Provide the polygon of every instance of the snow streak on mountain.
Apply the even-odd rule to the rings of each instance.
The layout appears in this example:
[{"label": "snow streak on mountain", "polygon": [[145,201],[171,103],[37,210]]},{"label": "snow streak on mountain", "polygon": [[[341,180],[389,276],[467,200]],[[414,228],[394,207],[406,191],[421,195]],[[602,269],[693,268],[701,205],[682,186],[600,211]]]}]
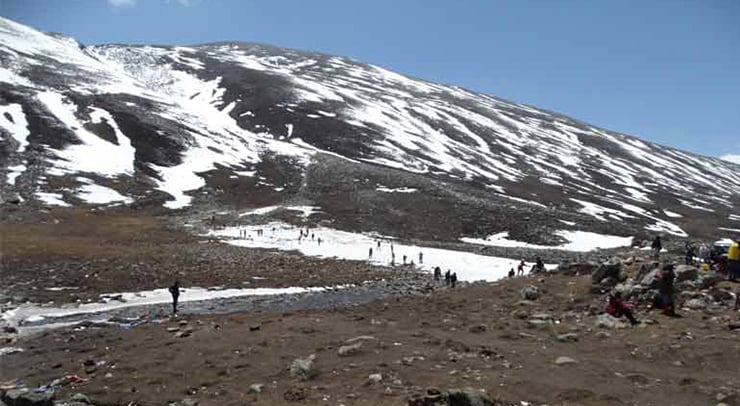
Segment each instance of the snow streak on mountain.
[{"label": "snow streak on mountain", "polygon": [[[736,215],[740,210],[740,166],[651,143],[586,124],[569,117],[458,88],[410,78],[379,67],[344,58],[248,43],[221,43],[182,47],[108,45],[87,47],[61,35],[44,33],[5,19],[0,19],[0,166],[3,176],[2,197],[18,196],[28,204],[60,205],[112,204],[179,209],[226,207],[235,210],[297,200],[309,200],[323,209],[322,218],[347,228],[437,239],[481,237],[503,231],[555,245],[550,239],[559,230],[607,231],[627,236],[659,232],[682,236],[740,229]],[[433,218],[440,228],[415,224]]]}]

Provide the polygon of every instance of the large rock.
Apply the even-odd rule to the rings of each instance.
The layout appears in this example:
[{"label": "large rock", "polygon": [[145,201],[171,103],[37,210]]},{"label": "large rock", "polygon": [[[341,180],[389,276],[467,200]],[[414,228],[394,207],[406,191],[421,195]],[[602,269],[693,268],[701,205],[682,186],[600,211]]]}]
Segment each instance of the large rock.
[{"label": "large rock", "polygon": [[683,304],[683,307],[690,309],[698,310],[703,309],[707,307],[707,303],[701,298],[694,298],[687,301]]},{"label": "large rock", "polygon": [[362,347],[363,344],[361,340],[349,345],[340,346],[337,352],[338,356],[349,356],[358,353]]},{"label": "large rock", "polygon": [[616,329],[627,328],[628,324],[608,314],[604,313],[597,316],[595,323],[598,327]]},{"label": "large rock", "polygon": [[659,280],[658,275],[660,271],[660,268],[655,268],[644,275],[639,283],[648,289],[654,289],[658,287]]},{"label": "large rock", "polygon": [[694,281],[698,279],[699,274],[699,270],[697,267],[690,265],[677,265],[674,270],[676,277],[675,282]]},{"label": "large rock", "polygon": [[488,394],[469,388],[461,390],[451,389],[448,393],[448,399],[447,406],[496,406]]},{"label": "large rock", "polygon": [[587,262],[585,263],[565,263],[559,265],[555,272],[566,275],[570,276],[581,275],[590,275],[598,268],[598,264],[594,262]]},{"label": "large rock", "polygon": [[29,392],[24,390],[15,389],[11,389],[1,395],[0,399],[9,406],[54,406],[54,393],[51,391],[40,393]]},{"label": "large rock", "polygon": [[311,354],[311,355],[305,358],[298,358],[293,361],[290,366],[290,373],[292,377],[304,380],[310,379],[312,377],[317,373],[312,369],[315,358],[315,354]]},{"label": "large rock", "polygon": [[604,279],[608,278],[612,278],[617,281],[622,281],[626,279],[626,275],[622,271],[622,263],[616,260],[611,261],[600,264],[598,268],[593,272],[592,277],[592,283],[596,284],[600,284]]},{"label": "large rock", "polygon": [[541,294],[540,290],[535,286],[534,285],[530,285],[525,287],[521,290],[521,292],[522,298],[528,300],[535,300],[539,298]]}]

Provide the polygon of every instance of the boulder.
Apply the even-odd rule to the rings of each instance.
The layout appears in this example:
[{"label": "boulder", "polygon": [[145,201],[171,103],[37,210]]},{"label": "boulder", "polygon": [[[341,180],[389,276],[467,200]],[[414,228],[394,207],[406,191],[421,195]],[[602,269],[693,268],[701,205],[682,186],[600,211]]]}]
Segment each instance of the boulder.
[{"label": "boulder", "polygon": [[707,307],[707,305],[706,301],[701,298],[694,298],[687,301],[683,304],[683,307],[696,310],[703,309]]},{"label": "boulder", "polygon": [[1,395],[0,400],[10,406],[54,406],[54,393],[51,391],[41,393],[29,392],[25,390],[15,389],[11,389]]},{"label": "boulder", "polygon": [[248,389],[247,393],[256,394],[261,393],[264,386],[263,384],[259,383],[254,383],[256,384],[251,384]]},{"label": "boulder", "polygon": [[349,356],[358,353],[362,346],[362,341],[359,341],[352,344],[342,346],[341,345],[336,353],[340,356]]},{"label": "boulder", "polygon": [[290,375],[295,378],[303,380],[309,379],[315,375],[315,371],[312,369],[315,358],[315,354],[311,354],[311,355],[305,358],[298,358],[293,361],[290,366]]},{"label": "boulder", "polygon": [[715,287],[710,289],[708,293],[713,299],[713,300],[721,302],[726,301],[730,301],[734,302],[736,298],[736,294],[731,291]]},{"label": "boulder", "polygon": [[596,284],[600,284],[603,279],[611,277],[618,281],[621,281],[625,279],[625,276],[622,271],[622,263],[616,260],[613,260],[608,262],[602,263],[592,274],[592,283]]},{"label": "boulder", "polygon": [[650,271],[641,278],[640,283],[642,285],[648,289],[654,289],[658,287],[659,280],[658,276],[660,269],[656,268]]},{"label": "boulder", "polygon": [[677,265],[674,270],[676,277],[675,282],[694,281],[698,279],[699,274],[699,270],[697,267],[690,265]]},{"label": "boulder", "polygon": [[605,313],[597,316],[595,323],[598,327],[605,328],[619,329],[628,327],[627,323],[623,322],[619,319],[612,316]]},{"label": "boulder", "polygon": [[571,276],[580,275],[590,275],[598,268],[598,264],[591,262],[586,262],[584,263],[565,263],[559,265],[555,272],[565,275]]},{"label": "boulder", "polygon": [[716,285],[724,280],[724,278],[718,275],[714,274],[702,274],[697,281],[699,289],[708,289]]},{"label": "boulder", "polygon": [[495,404],[487,393],[477,391],[471,388],[467,388],[462,390],[452,389],[448,391],[448,396],[447,406],[494,406]]},{"label": "boulder", "polygon": [[383,378],[381,373],[375,373],[374,374],[370,374],[368,377],[368,382],[375,383],[381,382]]},{"label": "boulder", "polygon": [[526,300],[535,300],[539,298],[541,294],[540,290],[535,286],[534,285],[530,285],[525,287],[521,290],[521,292],[522,298]]}]

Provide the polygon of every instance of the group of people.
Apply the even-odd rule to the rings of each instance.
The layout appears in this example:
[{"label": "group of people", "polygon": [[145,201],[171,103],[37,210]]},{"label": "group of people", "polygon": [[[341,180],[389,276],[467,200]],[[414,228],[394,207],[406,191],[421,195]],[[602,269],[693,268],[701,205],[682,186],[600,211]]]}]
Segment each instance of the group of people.
[{"label": "group of people", "polygon": [[[508,274],[508,277],[520,276],[524,276],[526,264],[523,258],[518,265],[515,273],[514,268],[511,268]],[[538,255],[535,260],[535,264],[530,268],[530,274],[534,274],[545,270],[545,265],[541,258]]]},{"label": "group of people", "polygon": [[[452,272],[448,269],[444,274],[445,285],[449,286],[453,288],[455,287],[458,279],[456,272]],[[442,277],[442,269],[438,266],[434,268],[434,278],[435,282],[439,282]]]},{"label": "group of people", "polygon": [[[368,252],[368,258],[371,259],[376,252],[381,250],[381,240],[377,240],[375,246],[369,247]],[[393,243],[389,243],[391,255],[390,265],[395,267],[396,263],[396,258],[395,249]],[[402,265],[409,265],[413,267],[416,265],[413,260],[408,261],[408,256],[404,254],[402,257]],[[423,264],[423,252],[419,250],[418,257],[419,264]]]},{"label": "group of people", "polygon": [[[726,268],[728,280],[733,281],[740,279],[740,237],[735,236],[730,242],[726,253],[715,252],[706,245],[701,245],[698,250],[698,257],[701,264],[718,265],[714,269],[723,276]],[[676,312],[675,293],[675,284],[676,276],[674,264],[666,263],[659,268],[656,276],[658,280],[658,290],[648,307],[648,311],[655,309],[660,309],[669,317],[682,317]],[[633,325],[638,323],[634,315],[635,306],[624,301],[619,292],[611,292],[605,312],[617,318],[626,317]],[[695,265],[697,251],[695,246],[690,242],[685,243],[685,264],[690,265]],[[658,260],[662,247],[659,235],[653,241],[651,246],[654,258]],[[735,305],[735,310],[740,309],[740,295],[737,295]]]}]

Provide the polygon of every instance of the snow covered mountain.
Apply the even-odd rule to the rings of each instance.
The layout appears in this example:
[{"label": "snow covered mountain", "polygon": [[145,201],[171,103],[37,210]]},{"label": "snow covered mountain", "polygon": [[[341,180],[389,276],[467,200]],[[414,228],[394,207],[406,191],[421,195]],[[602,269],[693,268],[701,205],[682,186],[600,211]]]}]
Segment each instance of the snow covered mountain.
[{"label": "snow covered mountain", "polygon": [[661,146],[593,126],[565,116],[456,87],[430,83],[346,58],[241,42],[208,44],[185,47],[112,45],[84,46],[62,35],[45,33],[0,17],[0,194],[6,200],[18,195],[25,205],[73,206],[123,204],[140,209],[176,209],[195,212],[239,213],[251,208],[294,202],[320,207],[315,219],[334,223],[335,227],[415,238],[452,241],[509,231],[511,237],[554,246],[559,230],[578,230],[642,236],[658,232],[679,236],[735,233],[740,227],[740,165]]}]

